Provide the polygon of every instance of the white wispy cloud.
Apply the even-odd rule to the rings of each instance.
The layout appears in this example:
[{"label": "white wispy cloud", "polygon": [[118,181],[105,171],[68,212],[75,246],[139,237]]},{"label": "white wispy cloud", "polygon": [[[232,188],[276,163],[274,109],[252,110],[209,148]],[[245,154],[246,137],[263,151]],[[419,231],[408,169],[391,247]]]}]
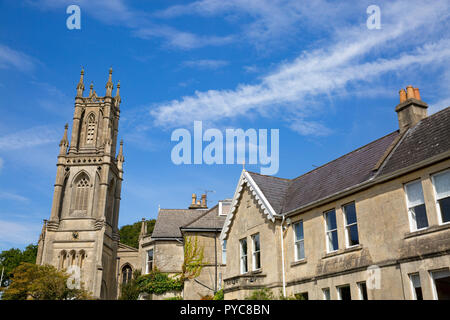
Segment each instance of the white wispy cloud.
[{"label": "white wispy cloud", "polygon": [[49,143],[57,142],[58,138],[58,133],[53,127],[47,126],[37,126],[27,129],[23,130],[13,133],[2,136],[0,136],[0,151],[4,151],[20,149],[42,145]]},{"label": "white wispy cloud", "polygon": [[12,200],[14,201],[25,202],[29,201],[29,199],[25,197],[14,193],[8,192],[6,192],[0,191],[0,199]]},{"label": "white wispy cloud", "polygon": [[7,46],[0,44],[0,69],[10,69],[12,68],[24,72],[32,71],[37,63],[36,59],[22,52],[13,49]]},{"label": "white wispy cloud", "polygon": [[203,69],[217,69],[228,65],[228,61],[220,60],[205,59],[201,59],[199,60],[188,60],[183,62],[183,65],[189,67]]},{"label": "white wispy cloud", "polygon": [[[382,76],[391,73],[398,75],[401,72],[412,72],[431,65],[446,68],[450,59],[450,40],[442,36],[442,25],[448,19],[450,4],[445,1],[435,1],[432,5],[424,6],[417,2],[413,3],[401,1],[387,4],[383,10],[383,29],[378,32],[369,30],[364,26],[356,26],[338,30],[333,39],[329,40],[329,45],[320,49],[304,52],[291,62],[281,63],[276,70],[262,77],[258,84],[240,84],[233,90],[212,90],[201,92],[165,103],[158,104],[151,112],[157,124],[167,127],[191,124],[193,120],[201,120],[212,121],[242,117],[255,112],[273,115],[279,114],[283,115],[291,128],[302,134],[322,134],[327,131],[321,123],[309,120],[308,107],[320,99],[326,100],[336,92],[340,92],[350,84],[358,84],[364,91]],[[420,37],[410,37],[420,29]],[[408,15],[404,14],[404,6],[408,6]],[[295,113],[295,119],[289,117],[289,112]],[[287,112],[279,112],[281,107]]]}]

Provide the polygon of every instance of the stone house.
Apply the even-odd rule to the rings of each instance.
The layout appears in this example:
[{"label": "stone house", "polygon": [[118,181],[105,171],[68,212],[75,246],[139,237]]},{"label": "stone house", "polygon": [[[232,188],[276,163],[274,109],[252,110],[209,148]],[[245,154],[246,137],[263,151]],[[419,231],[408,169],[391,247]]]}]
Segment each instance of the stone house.
[{"label": "stone house", "polygon": [[257,174],[243,170],[232,201],[232,207],[226,219],[220,239],[227,242],[227,261],[224,280],[225,299],[244,299],[254,289],[269,288],[276,294],[293,295],[306,299],[450,299],[450,107],[427,117],[427,104],[421,100],[419,90],[410,86],[400,92],[400,103],[395,109],[398,115],[399,129],[343,156],[294,179],[285,179]]},{"label": "stone house", "polygon": [[202,195],[202,201],[197,203],[195,193],[192,202],[188,209],[159,209],[155,225],[152,234],[147,234],[145,219],[143,219],[138,249],[131,248],[133,252],[129,250],[127,254],[119,249],[118,259],[121,261],[117,277],[119,283],[127,283],[130,272],[138,270],[145,274],[156,268],[162,272],[174,276],[181,273],[185,255],[184,248],[185,236],[196,240],[199,247],[203,248],[205,264],[199,276],[195,279],[186,281],[182,295],[184,299],[195,300],[208,295],[213,295],[222,285],[224,264],[222,262],[222,246],[219,238],[226,215],[230,207],[230,200],[221,200],[213,207],[208,209],[206,203],[206,195]]}]

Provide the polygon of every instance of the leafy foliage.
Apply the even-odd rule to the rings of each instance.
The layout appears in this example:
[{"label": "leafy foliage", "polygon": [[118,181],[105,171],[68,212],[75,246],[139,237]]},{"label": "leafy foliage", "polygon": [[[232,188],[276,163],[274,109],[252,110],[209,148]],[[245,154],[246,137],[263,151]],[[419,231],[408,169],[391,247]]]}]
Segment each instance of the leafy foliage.
[{"label": "leafy foliage", "polygon": [[[142,222],[140,221],[130,225],[125,225],[121,227],[119,231],[120,235],[120,242],[129,246],[136,248],[138,248],[139,244],[139,235],[141,230],[141,226]],[[147,233],[150,234],[153,232],[154,227],[156,220],[152,219],[147,221]]]},{"label": "leafy foliage", "polygon": [[83,300],[92,298],[88,292],[82,288],[80,289],[70,289],[67,285],[67,281],[70,276],[64,272],[58,271],[55,267],[48,265],[41,266],[36,264],[23,262],[12,271],[12,283],[4,292],[2,299],[7,300]]},{"label": "leafy foliage", "polygon": [[0,275],[3,268],[4,270],[3,281],[10,280],[13,270],[17,267],[23,262],[31,263],[32,264],[36,263],[36,259],[38,246],[33,244],[30,244],[22,251],[19,249],[14,248],[0,252]]},{"label": "leafy foliage", "polygon": [[214,300],[224,300],[224,293],[222,288],[221,290],[217,291],[214,295],[213,301]]},{"label": "leafy foliage", "polygon": [[179,296],[176,296],[172,297],[166,298],[163,300],[183,300],[183,297]]},{"label": "leafy foliage", "polygon": [[143,292],[151,294],[161,294],[165,293],[169,291],[181,291],[183,288],[183,281],[180,279],[171,277],[167,274],[161,272],[157,270],[154,270],[148,274],[143,275],[137,278],[136,281],[140,293]]},{"label": "leafy foliage", "polygon": [[270,289],[266,288],[264,288],[260,290],[255,290],[251,293],[252,294],[244,299],[246,300],[276,300],[276,298]]},{"label": "leafy foliage", "polygon": [[184,242],[184,259],[182,267],[182,274],[181,276],[183,280],[188,279],[193,279],[199,276],[203,267],[205,263],[204,258],[204,248],[199,246],[198,239],[197,237],[185,237]]}]

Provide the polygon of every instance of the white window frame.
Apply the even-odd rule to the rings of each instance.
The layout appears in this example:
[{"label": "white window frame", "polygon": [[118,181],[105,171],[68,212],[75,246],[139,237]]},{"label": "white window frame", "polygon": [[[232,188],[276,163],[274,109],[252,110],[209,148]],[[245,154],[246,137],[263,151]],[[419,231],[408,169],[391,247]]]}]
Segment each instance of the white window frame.
[{"label": "white window frame", "polygon": [[442,218],[442,214],[439,202],[438,201],[443,198],[445,198],[449,195],[445,196],[439,197],[436,190],[435,183],[435,177],[440,175],[443,174],[450,172],[450,170],[445,170],[440,172],[439,172],[432,175],[431,176],[434,194],[435,198],[437,214],[438,214],[438,222],[441,226],[442,225],[450,224],[450,221],[444,222],[443,222]]},{"label": "white window frame", "polygon": [[407,208],[410,227],[410,231],[412,232],[417,231],[424,230],[430,227],[430,225],[428,219],[428,214],[427,209],[425,204],[425,200],[420,204],[418,205],[425,205],[425,209],[427,218],[428,226],[426,227],[421,228],[417,228],[417,222],[415,218],[414,220],[411,210],[411,208],[415,206],[410,205],[408,198],[407,186],[415,183],[419,183],[421,187],[422,192],[422,196],[424,199],[424,194],[423,190],[422,181],[421,179],[417,179],[415,180],[404,184],[404,190]]},{"label": "white window frame", "polygon": [[[239,239],[240,251],[240,273],[243,274],[247,273],[248,271],[248,245],[247,240],[248,239],[244,238],[240,240]],[[243,248],[243,243],[245,240],[247,250],[246,251],[244,255]],[[244,264],[243,262],[245,258],[245,269],[247,270],[244,270]]]},{"label": "white window frame", "polygon": [[417,272],[416,272],[408,275],[410,284],[410,287],[412,300],[417,300],[417,295],[415,289],[414,282],[412,278],[413,276],[417,276],[419,281],[420,287],[422,291],[422,298],[423,296],[423,290],[421,278],[419,273]]},{"label": "white window frame", "polygon": [[[331,300],[331,292],[329,287],[325,288],[322,288],[322,290],[323,300]],[[326,292],[328,292],[328,299],[327,298]]]},{"label": "white window frame", "polygon": [[151,270],[149,270],[149,252],[152,251],[152,268],[153,270],[154,262],[154,248],[147,250],[146,253],[146,274],[150,273]]},{"label": "white window frame", "polygon": [[[305,259],[306,257],[304,241],[304,225],[303,220],[299,220],[293,224],[294,246],[294,253],[295,261],[301,261]],[[297,224],[301,224],[302,231],[303,235],[303,238],[299,240],[297,240],[296,227]],[[304,257],[302,258],[298,257],[298,249],[297,247],[301,244],[299,243],[303,243],[303,251]]]},{"label": "white window frame", "polygon": [[[251,236],[252,242],[252,270],[255,271],[260,270],[261,268],[261,244],[260,237],[259,233],[258,233]],[[259,255],[259,260],[260,264],[258,268],[256,265],[256,255]],[[256,241],[255,240],[257,236],[259,243],[259,250],[257,250],[255,249],[256,245]]]},{"label": "white window frame", "polygon": [[222,241],[222,264],[226,264],[227,252],[227,248],[226,250],[227,244],[227,240],[225,239],[223,240]]},{"label": "white window frame", "polygon": [[[325,211],[323,214],[324,221],[325,226],[326,244],[327,253],[330,253],[335,252],[339,250],[339,244],[338,225],[337,220],[336,209],[330,209],[332,210]],[[328,230],[327,215],[327,214],[331,212],[334,212],[336,223],[336,228],[334,229]],[[332,250],[330,248],[330,243],[329,239],[328,234],[334,232],[336,232],[338,241],[337,248]]]},{"label": "white window frame", "polygon": [[[344,218],[345,234],[345,236],[346,248],[350,248],[359,246],[360,244],[359,236],[358,221],[356,210],[356,204],[355,202],[351,202],[342,206],[342,210]],[[348,224],[347,219],[347,214],[345,210],[346,205],[350,205],[353,204],[355,208],[355,216],[356,220],[354,223]],[[350,227],[354,226],[355,225],[356,225],[358,233],[358,244],[354,245],[350,245]]]},{"label": "white window frame", "polygon": [[432,293],[433,297],[434,300],[438,300],[438,297],[435,282],[435,275],[433,274],[440,272],[446,272],[450,274],[450,270],[447,268],[443,268],[445,269],[441,269],[429,271],[430,278],[431,282]]}]

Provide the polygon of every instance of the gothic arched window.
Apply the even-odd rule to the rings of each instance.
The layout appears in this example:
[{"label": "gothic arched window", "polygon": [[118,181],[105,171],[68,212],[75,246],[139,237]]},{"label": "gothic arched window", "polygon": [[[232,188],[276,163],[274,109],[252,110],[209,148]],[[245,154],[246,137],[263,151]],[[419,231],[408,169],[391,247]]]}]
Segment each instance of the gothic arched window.
[{"label": "gothic arched window", "polygon": [[65,250],[64,250],[62,251],[61,252],[59,258],[60,259],[59,268],[61,270],[65,268],[66,261],[67,257],[67,254]]},{"label": "gothic arched window", "polygon": [[95,122],[95,118],[94,114],[90,114],[88,118],[87,127],[86,142],[87,144],[91,144],[94,142],[95,128],[96,123]]},{"label": "gothic arched window", "polygon": [[81,270],[82,266],[83,268],[85,257],[86,259],[86,254],[84,250],[81,250],[79,253],[79,260],[78,264]]},{"label": "gothic arched window", "polygon": [[74,191],[73,189],[74,194],[72,202],[72,209],[74,210],[78,210],[87,211],[88,205],[88,200],[90,185],[89,177],[84,173],[82,173],[76,180],[74,184]]},{"label": "gothic arched window", "polygon": [[69,254],[69,266],[72,266],[76,264],[76,253],[73,249]]},{"label": "gothic arched window", "polygon": [[132,269],[129,265],[125,265],[122,269],[122,284],[126,284],[131,280],[132,276]]}]

